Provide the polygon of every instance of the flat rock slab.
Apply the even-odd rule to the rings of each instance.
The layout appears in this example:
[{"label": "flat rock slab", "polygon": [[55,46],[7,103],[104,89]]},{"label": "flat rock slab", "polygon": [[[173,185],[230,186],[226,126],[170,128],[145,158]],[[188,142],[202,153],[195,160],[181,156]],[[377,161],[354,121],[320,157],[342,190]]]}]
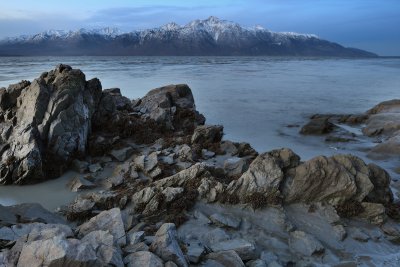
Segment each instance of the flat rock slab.
[{"label": "flat rock slab", "polygon": [[227,227],[235,229],[238,229],[242,220],[235,218],[231,216],[218,213],[217,213],[210,215],[210,220],[216,225],[222,227]]},{"label": "flat rock slab", "polygon": [[248,260],[255,259],[255,246],[251,243],[243,239],[231,239],[233,240],[228,240],[220,242],[213,244],[211,244],[210,248],[215,252],[233,250],[239,255],[242,260]]}]

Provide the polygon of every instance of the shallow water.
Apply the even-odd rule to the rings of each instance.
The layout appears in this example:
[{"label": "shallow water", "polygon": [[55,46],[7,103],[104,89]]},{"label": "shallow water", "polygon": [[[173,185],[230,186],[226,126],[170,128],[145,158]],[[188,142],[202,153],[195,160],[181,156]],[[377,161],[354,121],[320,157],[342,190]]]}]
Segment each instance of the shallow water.
[{"label": "shallow water", "polygon": [[[357,146],[344,144],[340,146],[323,142],[316,137],[302,137],[297,134],[299,128],[287,128],[286,125],[303,125],[308,116],[315,113],[358,113],[363,112],[381,101],[400,97],[400,59],[389,58],[363,59],[290,58],[270,57],[58,57],[22,57],[18,58],[0,58],[0,88],[24,79],[32,80],[43,72],[52,69],[59,63],[69,64],[84,71],[88,78],[99,77],[104,88],[119,87],[125,95],[131,98],[141,97],[153,88],[176,83],[187,83],[192,89],[198,110],[207,117],[207,123],[224,125],[225,139],[248,142],[260,152],[282,147],[290,147],[305,160],[321,154],[327,155],[338,153],[355,153],[364,157],[362,152],[356,151]],[[0,204],[8,202],[4,198],[4,190],[0,188]],[[23,200],[16,196],[15,201]],[[25,196],[24,202],[30,197]],[[35,202],[35,196],[30,198]],[[23,190],[29,195],[28,190]],[[11,187],[6,191],[12,191]]]}]

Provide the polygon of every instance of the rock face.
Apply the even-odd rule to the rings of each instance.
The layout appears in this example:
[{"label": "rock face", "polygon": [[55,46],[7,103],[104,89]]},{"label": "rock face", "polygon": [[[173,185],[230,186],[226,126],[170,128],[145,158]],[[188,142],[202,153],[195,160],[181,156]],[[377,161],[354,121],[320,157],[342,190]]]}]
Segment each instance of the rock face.
[{"label": "rock face", "polygon": [[302,202],[327,202],[334,205],[346,202],[351,199],[361,202],[374,188],[372,181],[374,177],[367,165],[360,159],[350,155],[337,155],[332,157],[328,157],[320,156],[312,159],[302,164],[295,168],[288,171],[287,178],[283,187],[283,192],[284,198],[287,203]]},{"label": "rock face", "polygon": [[85,75],[79,70],[75,70],[68,66],[60,65],[54,70],[43,74],[31,83],[25,82],[12,86],[1,93],[1,107],[0,111],[2,122],[0,126],[1,132],[1,171],[0,184],[24,184],[37,182],[60,173],[66,165],[61,163],[70,161],[74,155],[85,152],[88,137],[91,131],[91,120],[101,95],[101,83],[96,79],[85,81]]},{"label": "rock face", "polygon": [[167,129],[174,129],[178,128],[185,129],[193,129],[198,124],[204,124],[205,118],[196,111],[194,99],[190,88],[184,84],[177,85],[171,85],[154,89],[149,92],[140,100],[138,105],[133,109],[136,111],[141,113],[155,121],[155,122],[164,124]]}]

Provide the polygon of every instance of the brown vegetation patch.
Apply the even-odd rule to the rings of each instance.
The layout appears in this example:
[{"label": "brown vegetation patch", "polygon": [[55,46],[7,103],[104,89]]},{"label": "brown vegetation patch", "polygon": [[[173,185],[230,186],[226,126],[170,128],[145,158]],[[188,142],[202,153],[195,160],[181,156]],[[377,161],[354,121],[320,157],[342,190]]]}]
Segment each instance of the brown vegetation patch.
[{"label": "brown vegetation patch", "polygon": [[220,202],[224,204],[228,204],[235,205],[240,203],[240,200],[237,194],[232,194],[226,193],[228,194],[222,194],[222,195],[219,201]]},{"label": "brown vegetation patch", "polygon": [[388,216],[389,217],[393,219],[393,220],[400,221],[400,203],[398,202],[396,203],[390,203],[386,205],[385,204],[386,213]]},{"label": "brown vegetation patch", "polygon": [[340,217],[349,218],[356,216],[364,211],[364,209],[360,202],[353,200],[349,200],[344,203],[340,204],[335,207],[337,212]]},{"label": "brown vegetation patch", "polygon": [[253,209],[260,209],[266,207],[270,205],[276,206],[277,205],[281,205],[282,203],[282,199],[280,195],[279,191],[274,191],[272,192],[267,193],[257,192],[253,193],[245,197],[245,202],[250,204],[251,205]]}]

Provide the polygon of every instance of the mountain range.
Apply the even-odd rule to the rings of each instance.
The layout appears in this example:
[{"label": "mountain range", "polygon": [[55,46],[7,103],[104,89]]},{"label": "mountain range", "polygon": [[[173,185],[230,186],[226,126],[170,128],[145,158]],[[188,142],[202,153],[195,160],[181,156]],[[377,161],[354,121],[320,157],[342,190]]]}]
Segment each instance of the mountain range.
[{"label": "mountain range", "polygon": [[124,56],[128,55],[139,56],[259,56],[263,55],[274,56],[320,56],[343,57],[374,57],[378,55],[360,49],[344,47],[336,43],[324,40],[313,34],[302,34],[290,32],[274,32],[259,26],[248,28],[243,27],[236,23],[224,20],[212,16],[204,20],[195,20],[183,26],[174,23],[170,23],[157,28],[127,32],[122,32],[115,28],[108,28],[93,30],[81,29],[77,31],[65,31],[51,30],[33,35],[26,35],[0,40],[0,56],[95,56],[99,55],[108,56]]}]

